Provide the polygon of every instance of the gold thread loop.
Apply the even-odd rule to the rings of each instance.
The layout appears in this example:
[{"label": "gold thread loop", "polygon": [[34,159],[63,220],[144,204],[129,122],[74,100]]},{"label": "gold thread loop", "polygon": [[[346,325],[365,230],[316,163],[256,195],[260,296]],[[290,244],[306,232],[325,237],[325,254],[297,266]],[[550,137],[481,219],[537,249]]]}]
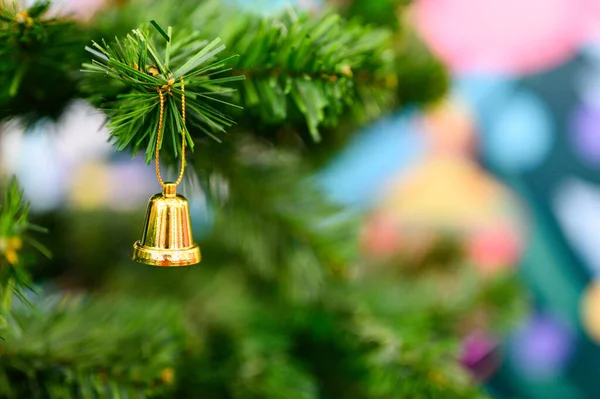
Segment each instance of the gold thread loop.
[{"label": "gold thread loop", "polygon": [[[162,140],[164,109],[165,98],[162,90],[166,90],[168,94],[172,95],[171,90],[171,86],[172,82],[170,80],[169,85],[157,88],[160,102],[160,108],[158,129],[155,153],[155,170],[158,181],[163,188],[165,188],[166,184],[163,180],[160,172],[159,157],[159,152]],[[177,180],[172,184],[176,186],[180,184],[184,175],[185,163],[185,145],[186,137],[185,132],[186,118],[185,89],[184,80],[182,76],[180,79],[181,83],[182,96],[181,101],[182,119],[183,123],[182,130],[181,166]]]}]

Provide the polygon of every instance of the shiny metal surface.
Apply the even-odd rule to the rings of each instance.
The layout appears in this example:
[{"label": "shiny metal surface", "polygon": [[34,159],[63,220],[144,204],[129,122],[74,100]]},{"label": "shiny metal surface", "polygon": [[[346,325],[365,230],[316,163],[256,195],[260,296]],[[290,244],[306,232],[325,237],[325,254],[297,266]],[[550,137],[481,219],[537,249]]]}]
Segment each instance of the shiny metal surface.
[{"label": "shiny metal surface", "polygon": [[134,244],[132,259],[138,262],[156,266],[189,266],[200,262],[201,258],[200,248],[193,241],[188,202],[183,196],[176,194],[174,184],[168,182],[163,189],[163,193],[154,195],[149,201],[142,238]]}]

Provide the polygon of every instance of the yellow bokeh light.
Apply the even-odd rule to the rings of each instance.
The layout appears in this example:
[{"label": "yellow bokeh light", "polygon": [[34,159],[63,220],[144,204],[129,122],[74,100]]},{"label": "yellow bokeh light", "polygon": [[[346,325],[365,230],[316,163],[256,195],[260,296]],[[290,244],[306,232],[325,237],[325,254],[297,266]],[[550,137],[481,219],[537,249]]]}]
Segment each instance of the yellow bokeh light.
[{"label": "yellow bokeh light", "polygon": [[600,343],[600,280],[597,280],[590,283],[583,293],[581,298],[580,307],[582,323],[585,331],[596,343]]}]

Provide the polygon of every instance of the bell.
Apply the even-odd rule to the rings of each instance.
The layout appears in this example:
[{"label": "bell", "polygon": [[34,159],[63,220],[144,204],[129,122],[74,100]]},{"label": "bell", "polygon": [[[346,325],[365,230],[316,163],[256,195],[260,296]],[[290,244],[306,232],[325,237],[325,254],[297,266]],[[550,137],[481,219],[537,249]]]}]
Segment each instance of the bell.
[{"label": "bell", "polygon": [[155,194],[149,201],[144,229],[141,240],[134,243],[132,259],[138,262],[156,266],[187,266],[199,263],[201,259],[200,247],[193,242],[188,202],[183,196],[176,194],[176,184],[170,183],[164,183],[162,194]]}]

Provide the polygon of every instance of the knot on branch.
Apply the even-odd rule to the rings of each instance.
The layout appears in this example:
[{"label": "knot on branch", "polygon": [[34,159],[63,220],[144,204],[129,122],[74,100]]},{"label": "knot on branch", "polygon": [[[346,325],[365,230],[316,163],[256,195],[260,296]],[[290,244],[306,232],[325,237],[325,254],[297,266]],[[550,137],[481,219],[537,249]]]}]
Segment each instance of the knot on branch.
[{"label": "knot on branch", "polygon": [[[170,78],[167,82],[166,84],[161,87],[158,87],[157,90],[162,93],[163,90],[167,92],[167,94],[172,95],[171,89],[174,83],[175,83],[175,79],[174,78]],[[170,72],[169,77],[173,76],[172,75]]]}]

